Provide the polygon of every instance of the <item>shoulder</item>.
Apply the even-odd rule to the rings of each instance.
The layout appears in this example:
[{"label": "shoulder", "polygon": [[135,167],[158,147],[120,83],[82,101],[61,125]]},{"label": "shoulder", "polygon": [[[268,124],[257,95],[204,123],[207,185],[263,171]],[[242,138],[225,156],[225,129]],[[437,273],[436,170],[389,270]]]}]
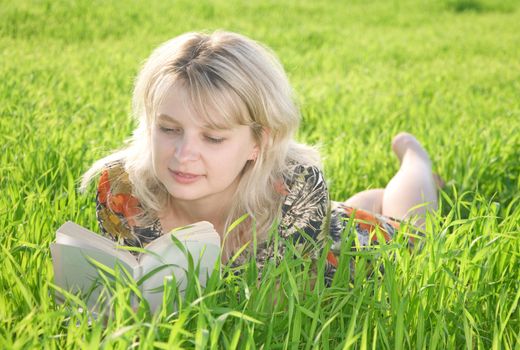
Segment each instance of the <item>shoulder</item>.
[{"label": "shoulder", "polygon": [[128,174],[125,170],[123,164],[119,163],[113,163],[102,169],[97,191],[97,204],[98,214],[105,214],[112,222],[116,222],[116,218],[120,219],[130,226],[135,226],[134,218],[141,212],[139,200],[133,194],[133,187]]},{"label": "shoulder", "polygon": [[316,166],[297,164],[289,166],[289,170],[284,179],[285,188],[288,194],[303,194],[303,192],[326,191],[326,184],[322,170]]},{"label": "shoulder", "polygon": [[280,233],[284,236],[289,236],[301,230],[305,232],[310,236],[314,238],[318,235],[327,212],[329,198],[326,183],[324,179],[323,173],[318,167],[314,166],[296,165],[293,170],[291,177],[286,179],[285,186],[287,193],[281,209],[281,218]]},{"label": "shoulder", "polygon": [[102,201],[104,201],[109,194],[113,195],[116,194],[131,194],[133,189],[128,173],[126,172],[122,163],[118,162],[116,163],[112,163],[106,166],[101,172],[100,180],[98,186],[98,192],[100,195]]},{"label": "shoulder", "polygon": [[96,199],[96,212],[101,232],[115,240],[120,241],[129,246],[141,246],[151,241],[161,235],[162,231],[159,219],[153,214],[146,210],[134,193],[135,188],[125,167],[121,162],[108,164],[101,172]]},{"label": "shoulder", "polygon": [[115,163],[106,167],[102,170],[98,187],[98,199],[100,203],[105,205],[114,211],[122,214],[126,217],[129,218],[138,214],[139,212],[139,201],[133,194],[133,186],[125,169],[123,164],[119,163]]}]

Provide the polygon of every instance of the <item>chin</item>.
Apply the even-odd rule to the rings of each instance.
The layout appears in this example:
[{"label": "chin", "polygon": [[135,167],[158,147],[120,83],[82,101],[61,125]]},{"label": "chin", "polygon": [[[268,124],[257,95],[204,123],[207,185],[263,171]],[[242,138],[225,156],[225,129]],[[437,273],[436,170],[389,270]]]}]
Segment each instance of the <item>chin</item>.
[{"label": "chin", "polygon": [[188,191],[184,189],[179,190],[178,188],[171,188],[167,190],[172,197],[173,198],[179,200],[186,200],[186,201],[198,199],[202,197],[201,195],[192,190]]}]

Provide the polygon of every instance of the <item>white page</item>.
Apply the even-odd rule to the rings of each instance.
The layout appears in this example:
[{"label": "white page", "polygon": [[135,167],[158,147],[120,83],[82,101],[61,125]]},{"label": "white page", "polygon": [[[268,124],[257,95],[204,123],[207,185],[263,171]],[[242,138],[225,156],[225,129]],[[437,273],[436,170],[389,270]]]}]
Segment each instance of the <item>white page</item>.
[{"label": "white page", "polygon": [[169,233],[173,234],[180,240],[186,239],[197,240],[221,246],[220,245],[220,237],[215,230],[213,225],[209,222],[205,221],[201,221],[191,225],[187,228],[181,229],[174,229]]},{"label": "white page", "polygon": [[175,229],[170,232],[159,237],[153,241],[148,244],[145,248],[147,250],[154,251],[155,248],[164,244],[170,244],[171,240],[171,234],[181,241],[186,240],[191,240],[204,242],[215,245],[220,246],[220,238],[219,234],[215,231],[213,225],[206,221],[201,221],[188,226],[188,227],[179,229]]},{"label": "white page", "polygon": [[[98,276],[98,268],[91,263],[87,258],[87,256],[98,262],[107,266],[113,269],[118,263],[132,275],[134,274],[133,268],[116,257],[109,255],[98,249],[90,247],[84,247],[80,248],[66,244],[54,243],[51,246],[55,278],[55,284],[75,294],[79,291],[88,292],[95,282],[99,281]],[[87,305],[92,309],[102,289],[98,286],[95,291],[87,301]],[[57,299],[61,299],[60,294]]]},{"label": "white page", "polygon": [[[154,251],[155,255],[149,254],[141,256],[142,277],[159,266],[171,265],[156,272],[143,283],[142,290],[143,296],[148,302],[153,313],[161,304],[163,296],[162,291],[153,291],[158,288],[161,290],[166,279],[170,279],[173,274],[181,292],[186,288],[186,272],[188,269],[188,261],[186,256],[170,239],[169,243],[154,247]],[[194,261],[194,265],[200,264],[199,277],[200,282],[203,287],[206,285],[207,276],[212,272],[220,253],[220,247],[214,244],[189,240],[191,241],[182,241],[186,248],[192,256]]]},{"label": "white page", "polygon": [[129,265],[133,268],[136,268],[138,264],[137,258],[132,255],[129,251],[122,249],[117,249],[120,245],[116,242],[93,232],[83,227],[72,222],[68,221],[57,230],[56,239],[56,243],[62,243],[79,247],[97,249],[98,251],[102,251],[115,257]]}]

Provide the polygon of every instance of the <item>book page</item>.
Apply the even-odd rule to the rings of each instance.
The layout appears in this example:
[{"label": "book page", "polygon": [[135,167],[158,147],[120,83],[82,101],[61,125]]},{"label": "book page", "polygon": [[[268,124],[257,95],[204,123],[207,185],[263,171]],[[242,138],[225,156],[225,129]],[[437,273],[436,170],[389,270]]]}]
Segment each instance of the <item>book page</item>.
[{"label": "book page", "polygon": [[170,233],[162,235],[153,241],[148,244],[145,248],[147,250],[154,251],[155,247],[159,247],[165,244],[169,244],[171,241],[170,235],[175,235],[180,241],[187,240],[204,242],[219,246],[220,246],[220,238],[219,234],[215,231],[213,225],[206,221],[202,221],[187,226],[185,227],[172,230]]},{"label": "book page", "polygon": [[[94,290],[86,302],[90,309],[95,309],[96,302],[102,290],[99,277],[98,268],[88,258],[92,259],[112,269],[118,264],[132,275],[134,274],[133,267],[127,264],[116,257],[108,254],[96,248],[88,247],[81,247],[60,243],[52,243],[50,247],[53,261],[55,284],[74,294],[80,291],[84,294]],[[56,298],[59,302],[63,300],[63,296],[57,292]],[[110,274],[106,274],[109,279],[113,279]]]},{"label": "book page", "polygon": [[79,248],[92,248],[106,253],[115,257],[129,265],[134,269],[138,266],[137,258],[132,255],[129,251],[122,249],[117,249],[120,245],[116,242],[108,238],[104,237],[85,228],[72,222],[68,221],[57,230],[56,239],[56,243],[61,243],[73,246],[77,246]]},{"label": "book page", "polygon": [[[187,251],[192,257],[194,261],[194,265],[200,264],[199,276],[199,280],[202,286],[205,286],[207,278],[213,270],[220,255],[220,238],[217,232],[213,230],[211,223],[211,226],[201,225],[196,229],[192,229],[186,232],[177,231],[163,236],[153,242],[144,249],[150,250],[150,253],[142,255],[140,261],[142,276],[146,276],[147,278],[142,287],[143,297],[149,302],[152,312],[156,310],[162,303],[163,296],[162,289],[166,280],[170,280],[174,276],[181,294],[185,289],[187,284],[186,273],[188,269],[188,259],[185,253],[175,245],[171,237],[173,235],[182,243]],[[208,232],[209,227],[212,231]]]}]

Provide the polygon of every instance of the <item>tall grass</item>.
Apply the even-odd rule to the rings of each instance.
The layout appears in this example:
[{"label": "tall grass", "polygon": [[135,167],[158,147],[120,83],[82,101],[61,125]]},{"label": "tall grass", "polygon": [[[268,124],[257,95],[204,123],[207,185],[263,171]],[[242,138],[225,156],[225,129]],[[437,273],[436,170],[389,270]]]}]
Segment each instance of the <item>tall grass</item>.
[{"label": "tall grass", "polygon": [[[472,348],[520,349],[520,260],[520,160],[520,10],[516,2],[452,1],[421,1],[325,2],[174,2],[2,2],[0,9],[0,348],[175,348],[280,348],[287,349]],[[406,228],[391,244],[355,251],[343,247],[340,267],[330,287],[319,277],[313,289],[311,277],[323,271],[324,255],[316,263],[297,249],[278,264],[269,263],[259,282],[253,262],[236,271],[223,267],[222,278],[214,278],[203,291],[193,278],[184,300],[172,292],[169,306],[157,315],[150,315],[144,306],[134,311],[129,305],[129,289],[117,283],[109,317],[94,319],[78,309],[83,301],[71,296],[67,307],[54,304],[49,245],[57,228],[68,219],[96,230],[92,190],[86,195],[77,194],[78,178],[95,159],[122,145],[134,126],[129,117],[132,81],[142,61],[157,44],[185,31],[220,28],[241,32],[267,44],[278,53],[299,96],[303,117],[299,140],[321,144],[331,197],[338,200],[368,188],[383,187],[399,166],[388,145],[397,130],[414,132],[430,153],[436,169],[447,182],[438,215],[428,219],[428,233],[417,250],[406,248]]]}]

